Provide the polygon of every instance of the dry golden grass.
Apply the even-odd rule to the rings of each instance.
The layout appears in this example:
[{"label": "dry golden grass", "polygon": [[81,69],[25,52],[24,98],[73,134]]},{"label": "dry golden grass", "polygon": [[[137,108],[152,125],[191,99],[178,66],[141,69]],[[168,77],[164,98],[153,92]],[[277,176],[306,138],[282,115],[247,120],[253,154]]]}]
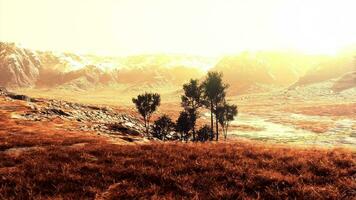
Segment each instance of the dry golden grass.
[{"label": "dry golden grass", "polygon": [[28,150],[19,155],[14,156],[10,153],[1,152],[0,173],[0,199],[96,199],[213,199],[253,199],[257,198],[268,199],[353,199],[356,189],[355,174],[356,154],[345,150],[328,150],[296,149],[279,147],[277,148],[252,144],[235,143],[205,144],[181,144],[177,143],[121,146],[97,141],[89,144],[73,146],[54,145],[39,149]]},{"label": "dry golden grass", "polygon": [[353,150],[341,149],[325,149],[295,148],[288,146],[276,146],[260,143],[234,141],[215,143],[164,143],[154,142],[143,145],[122,145],[114,144],[108,139],[89,132],[71,131],[65,131],[63,127],[76,125],[59,119],[43,122],[33,122],[10,118],[11,112],[24,112],[26,108],[18,102],[7,102],[1,101],[0,118],[0,199],[353,199],[356,195],[356,154]]}]

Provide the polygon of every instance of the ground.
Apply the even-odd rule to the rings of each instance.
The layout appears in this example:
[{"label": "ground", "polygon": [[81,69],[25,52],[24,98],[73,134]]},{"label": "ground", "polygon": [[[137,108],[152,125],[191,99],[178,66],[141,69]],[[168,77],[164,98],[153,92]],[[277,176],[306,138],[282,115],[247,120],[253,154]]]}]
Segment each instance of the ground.
[{"label": "ground", "polygon": [[[238,106],[239,113],[235,121],[232,122],[229,130],[229,139],[235,139],[246,138],[254,140],[276,143],[287,143],[295,145],[305,145],[318,147],[322,146],[356,148],[356,88],[351,89],[340,93],[330,93],[330,91],[324,88],[314,88],[308,89],[292,90],[280,89],[264,93],[249,94],[227,97],[228,101]],[[123,112],[135,115],[136,113],[134,106],[131,99],[144,91],[137,90],[127,91],[123,86],[113,89],[105,89],[97,91],[87,91],[69,92],[65,90],[53,90],[21,89],[17,92],[37,97],[63,99],[83,103],[107,105]],[[153,120],[163,114],[167,114],[175,120],[182,109],[180,105],[180,96],[182,92],[178,87],[162,87],[152,91],[161,93],[162,102],[160,107],[153,117]],[[210,124],[210,117],[207,109],[201,109],[198,125]]]},{"label": "ground", "polygon": [[[121,125],[117,131],[102,127],[106,124],[101,121],[102,115],[113,120],[122,120],[111,117],[117,113],[126,113],[124,119],[134,124],[139,116],[134,113],[133,107],[119,106],[109,108],[64,102],[51,101],[44,99],[36,103],[0,97],[0,199],[223,199],[352,199],[356,194],[356,156],[354,145],[346,142],[327,142],[336,137],[353,139],[354,124],[350,129],[346,121],[355,119],[354,113],[350,112],[356,106],[351,102],[339,103],[319,102],[316,109],[315,101],[302,103],[294,100],[284,104],[274,104],[270,101],[249,101],[239,97],[228,99],[233,102],[238,102],[240,107],[240,115],[234,123],[227,141],[201,143],[163,142],[146,139],[143,135],[127,134],[132,129],[123,122],[124,130]],[[174,117],[180,109],[177,102],[169,102],[161,106],[158,114],[167,113]],[[346,120],[344,130],[351,131],[334,135],[328,133],[336,126],[341,130],[337,120]],[[207,123],[206,111],[202,111],[202,118],[200,124]],[[321,119],[317,124],[310,124],[315,121],[315,111]],[[308,134],[318,134],[320,138],[308,139]],[[88,127],[93,120],[99,129]],[[281,128],[289,134],[277,132]],[[315,125],[322,128],[315,130]],[[331,121],[335,123],[325,123]]]}]

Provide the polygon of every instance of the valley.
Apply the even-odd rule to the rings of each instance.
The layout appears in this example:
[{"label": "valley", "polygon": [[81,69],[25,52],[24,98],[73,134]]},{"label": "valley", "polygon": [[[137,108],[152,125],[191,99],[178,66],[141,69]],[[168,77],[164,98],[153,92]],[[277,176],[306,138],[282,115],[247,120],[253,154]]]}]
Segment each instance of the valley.
[{"label": "valley", "polygon": [[[354,57],[350,56],[326,57],[269,53],[246,53],[217,60],[187,56],[157,55],[144,55],[125,58],[115,58],[36,52],[1,42],[0,57],[0,86],[0,105],[0,199],[152,199],[351,199],[355,196],[356,136],[356,89]],[[175,123],[183,109],[181,105],[182,85],[192,78],[202,81],[207,72],[193,66],[210,66],[209,70],[220,70],[229,87],[226,92],[226,102],[237,105],[238,114],[230,123],[226,141],[220,133],[220,141],[181,141],[176,130],[170,131],[166,141],[146,133],[143,120],[131,99],[146,92],[160,93],[161,101],[159,107],[152,117],[151,123],[166,114]],[[196,129],[210,123],[210,110],[204,105],[199,111]]]}]

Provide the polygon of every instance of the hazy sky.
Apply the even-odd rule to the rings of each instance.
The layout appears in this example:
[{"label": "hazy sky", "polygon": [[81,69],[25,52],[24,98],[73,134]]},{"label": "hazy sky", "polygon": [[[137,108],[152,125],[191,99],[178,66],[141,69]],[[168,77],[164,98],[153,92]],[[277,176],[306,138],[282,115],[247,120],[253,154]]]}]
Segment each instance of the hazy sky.
[{"label": "hazy sky", "polygon": [[356,43],[356,0],[0,0],[0,40],[19,43],[26,47],[45,50],[70,51],[84,53],[93,53],[115,55],[121,55],[145,53],[181,53],[207,55],[219,55],[227,53],[234,53],[244,50],[277,49],[285,48],[301,50],[310,53],[333,53],[339,48]]}]

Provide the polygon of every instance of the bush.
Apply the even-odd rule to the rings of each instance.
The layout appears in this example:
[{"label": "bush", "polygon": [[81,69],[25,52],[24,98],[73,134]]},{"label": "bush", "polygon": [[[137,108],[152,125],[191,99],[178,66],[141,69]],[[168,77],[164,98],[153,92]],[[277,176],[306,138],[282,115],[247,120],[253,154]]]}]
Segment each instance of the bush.
[{"label": "bush", "polygon": [[170,117],[166,115],[164,115],[162,116],[154,122],[153,130],[152,134],[154,138],[155,137],[162,140],[166,140],[168,134],[173,130],[174,130],[175,125],[172,121]]},{"label": "bush", "polygon": [[210,126],[206,125],[203,126],[203,127],[198,130],[197,135],[198,135],[197,140],[203,142],[210,140],[212,140],[214,136],[215,135],[211,133],[211,129]]}]

